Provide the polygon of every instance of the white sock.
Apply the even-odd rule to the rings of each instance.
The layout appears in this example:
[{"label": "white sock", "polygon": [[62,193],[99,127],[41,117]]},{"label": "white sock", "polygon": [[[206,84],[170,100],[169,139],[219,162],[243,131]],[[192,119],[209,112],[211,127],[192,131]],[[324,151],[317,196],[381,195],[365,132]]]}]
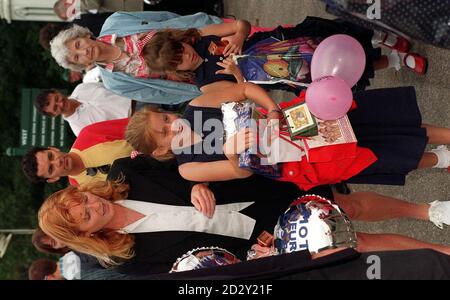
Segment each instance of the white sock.
[{"label": "white sock", "polygon": [[431,152],[435,154],[437,157],[438,161],[437,164],[432,168],[448,168],[450,165],[450,152],[445,145],[441,145],[436,148],[437,149],[432,149]]},{"label": "white sock", "polygon": [[[388,60],[388,68],[394,68],[398,71],[400,70],[402,66],[405,66],[405,58],[408,54],[409,53],[400,52],[393,50],[388,56],[387,54]],[[409,55],[406,59],[406,63],[408,67],[414,69],[415,67],[415,61],[414,57],[410,56]]]},{"label": "white sock", "polygon": [[374,34],[371,41],[373,47],[375,48],[379,46],[382,43],[385,36],[385,33],[383,32],[374,30]]},{"label": "white sock", "polygon": [[429,220],[432,222],[441,229],[443,229],[443,224],[445,224],[450,225],[450,201],[435,201],[430,203],[430,206],[428,212],[429,216]]},{"label": "white sock", "polygon": [[390,34],[385,32],[374,30],[374,34],[371,41],[373,46],[373,47],[377,47],[381,45],[393,47],[397,42],[397,36],[393,34]]},{"label": "white sock", "polygon": [[401,69],[402,65],[402,59],[398,52],[395,50],[393,50],[388,56],[387,54],[388,62],[388,68],[394,68],[398,71]]}]

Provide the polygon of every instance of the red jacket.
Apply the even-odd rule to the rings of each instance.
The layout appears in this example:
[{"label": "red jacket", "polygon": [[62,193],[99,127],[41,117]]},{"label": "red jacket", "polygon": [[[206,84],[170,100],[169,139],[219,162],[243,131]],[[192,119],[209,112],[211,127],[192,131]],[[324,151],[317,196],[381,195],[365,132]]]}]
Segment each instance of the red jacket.
[{"label": "red jacket", "polygon": [[[85,127],[81,130],[70,151],[75,152],[80,156],[84,163],[92,164],[85,167],[95,167],[106,164],[112,164],[115,159],[130,155],[132,148],[125,140],[125,131],[129,120],[127,117],[122,119],[110,120],[94,123]],[[75,186],[79,186],[80,175],[75,176],[69,176],[69,183]]]},{"label": "red jacket", "polygon": [[[373,152],[369,148],[358,147],[356,143],[348,143],[311,149],[308,151],[309,161],[304,155],[301,161],[283,163],[282,172],[282,176],[277,180],[284,181],[289,181],[295,183],[303,190],[307,190],[320,185],[337,183],[341,181],[346,180],[356,175],[375,162],[377,158]],[[304,101],[305,94],[303,91],[300,96],[289,102],[280,103],[280,107],[284,109]],[[351,108],[356,108],[355,103]]]},{"label": "red jacket", "polygon": [[81,130],[72,147],[81,151],[98,144],[102,143],[116,140],[125,139],[125,134],[126,128],[128,124],[129,118],[124,118],[122,119],[108,120],[91,124],[85,127]]}]

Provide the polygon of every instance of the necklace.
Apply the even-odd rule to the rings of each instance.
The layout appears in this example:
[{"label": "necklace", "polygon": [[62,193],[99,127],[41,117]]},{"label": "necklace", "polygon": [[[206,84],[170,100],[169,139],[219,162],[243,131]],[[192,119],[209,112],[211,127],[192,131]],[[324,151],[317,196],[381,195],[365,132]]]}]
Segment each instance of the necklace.
[{"label": "necklace", "polygon": [[113,46],[119,50],[119,55],[111,61],[114,63],[119,59],[122,54],[122,50],[119,49],[121,48],[117,46]]}]

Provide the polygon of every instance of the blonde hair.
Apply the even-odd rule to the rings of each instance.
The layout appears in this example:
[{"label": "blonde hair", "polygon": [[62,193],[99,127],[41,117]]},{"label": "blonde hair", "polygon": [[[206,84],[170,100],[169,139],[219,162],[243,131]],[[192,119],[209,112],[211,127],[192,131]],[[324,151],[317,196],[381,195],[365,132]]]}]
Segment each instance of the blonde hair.
[{"label": "blonde hair", "polygon": [[83,201],[83,192],[88,192],[107,200],[114,201],[124,199],[127,197],[129,186],[121,182],[99,181],[77,187],[70,186],[51,195],[43,204],[39,210],[38,215],[40,228],[51,237],[65,244],[73,250],[88,254],[95,257],[104,265],[114,265],[119,263],[115,259],[127,260],[133,257],[134,253],[132,249],[134,245],[134,236],[127,234],[121,234],[114,230],[109,230],[105,229],[87,236],[78,229],[78,225],[69,213],[70,208]]},{"label": "blonde hair", "polygon": [[125,137],[128,143],[136,150],[140,152],[151,156],[161,161],[166,161],[174,158],[173,152],[169,151],[165,155],[157,156],[153,155],[153,151],[158,148],[157,142],[151,132],[150,119],[150,113],[152,112],[161,113],[157,108],[153,107],[147,106],[133,114],[128,123],[125,133]]}]

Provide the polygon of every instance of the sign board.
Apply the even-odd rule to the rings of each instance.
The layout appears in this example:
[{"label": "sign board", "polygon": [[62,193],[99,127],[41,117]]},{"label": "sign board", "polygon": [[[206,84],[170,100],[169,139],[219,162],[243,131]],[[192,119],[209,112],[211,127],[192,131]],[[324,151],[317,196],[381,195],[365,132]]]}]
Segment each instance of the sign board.
[{"label": "sign board", "polygon": [[40,89],[29,88],[25,89],[22,89],[21,106],[20,135],[20,146],[16,148],[8,148],[6,152],[10,156],[17,156],[24,155],[28,149],[35,146],[40,147],[46,147],[53,146],[64,150],[68,150],[72,143],[72,138],[69,136],[68,125],[61,116],[54,118],[46,116],[38,112],[34,105],[34,100],[41,91]]}]

